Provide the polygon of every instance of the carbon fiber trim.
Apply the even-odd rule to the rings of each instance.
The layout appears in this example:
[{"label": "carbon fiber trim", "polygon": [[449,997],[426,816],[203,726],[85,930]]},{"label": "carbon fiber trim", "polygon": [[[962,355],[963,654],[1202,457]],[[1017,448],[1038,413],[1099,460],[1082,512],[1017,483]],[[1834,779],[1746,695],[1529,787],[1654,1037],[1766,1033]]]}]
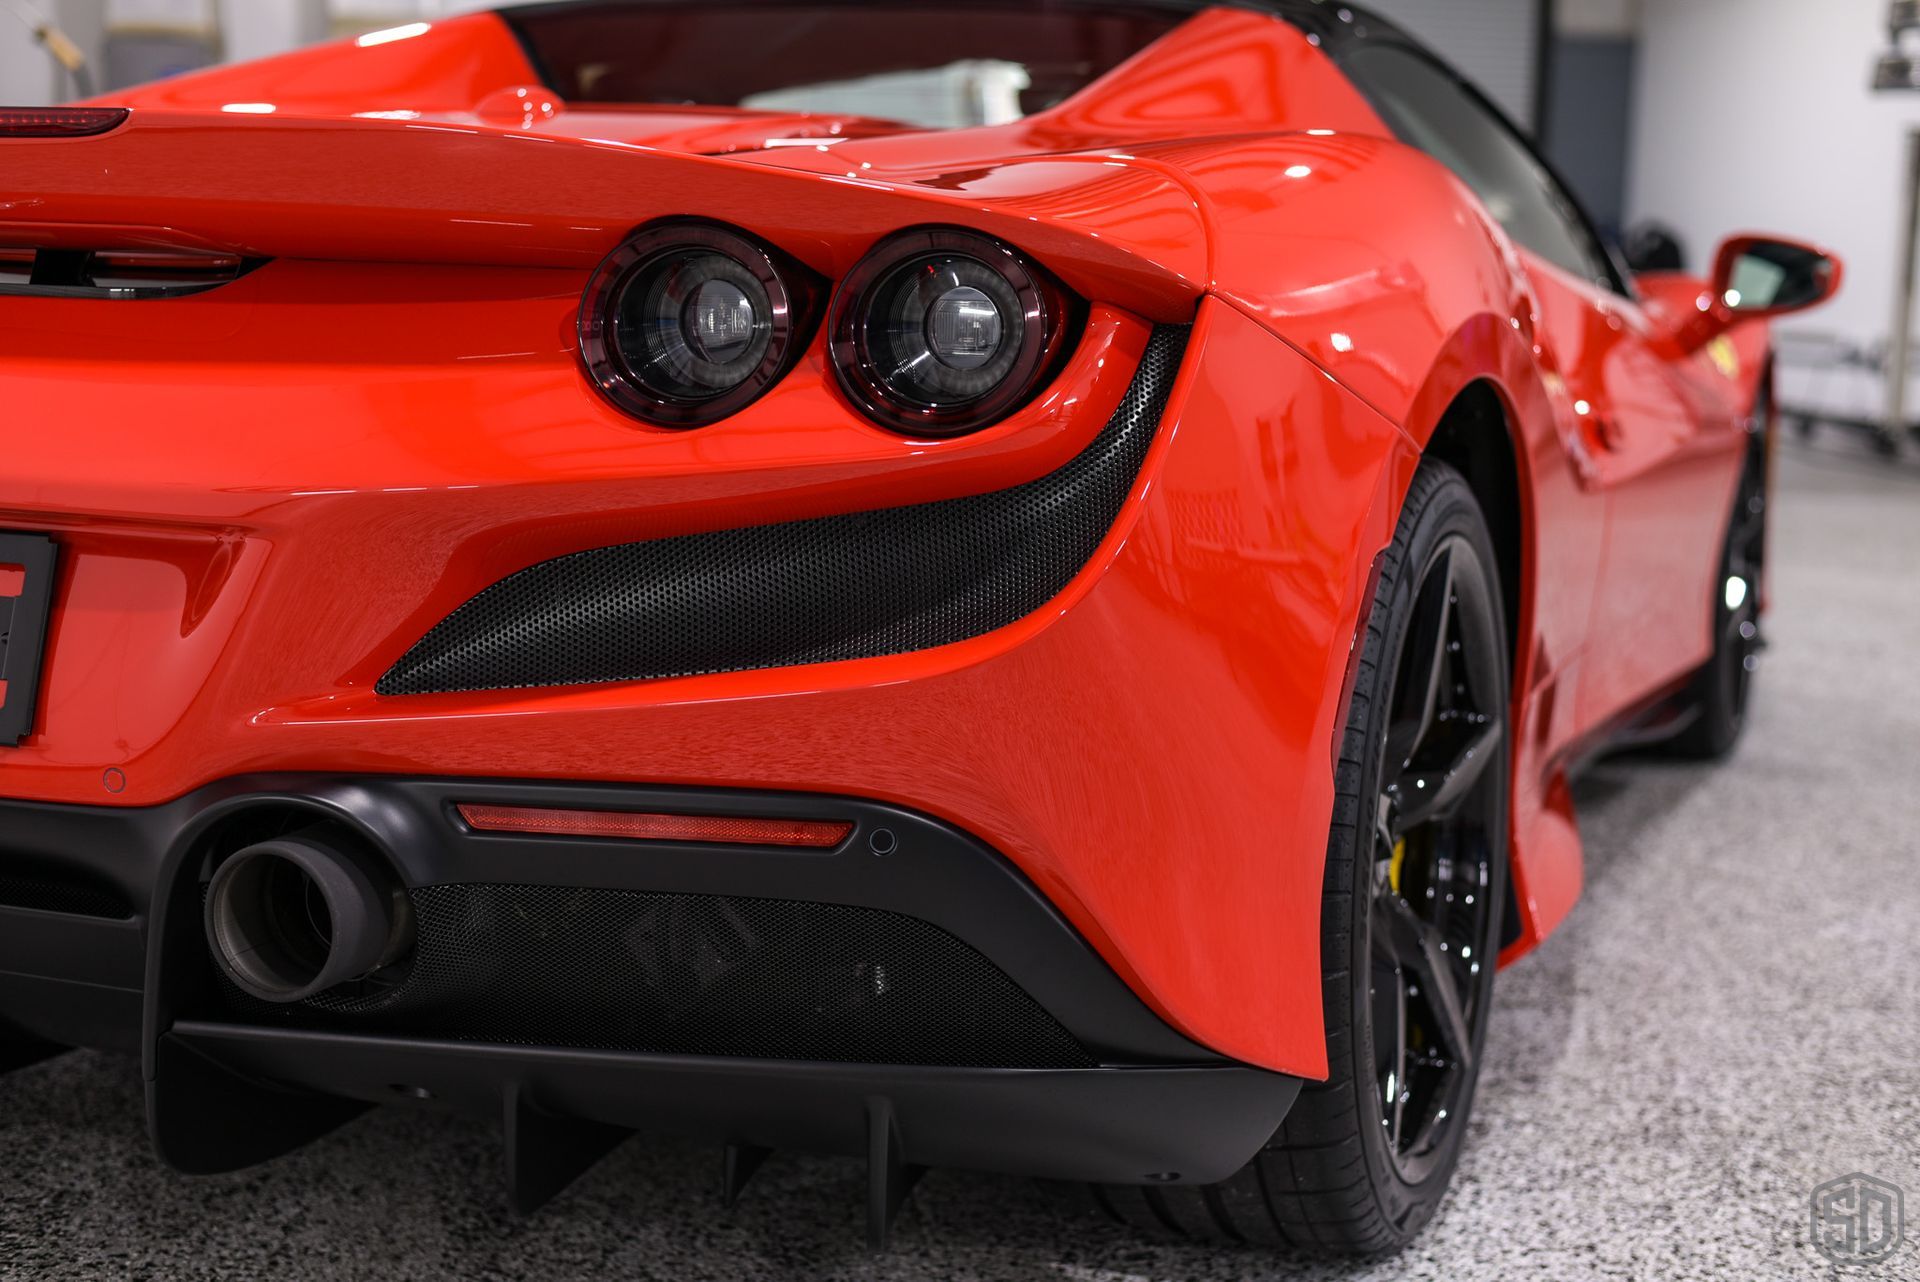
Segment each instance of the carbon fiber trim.
[{"label": "carbon fiber trim", "polygon": [[1187,346],[1188,327],[1159,327],[1117,412],[1083,453],[1045,477],[1011,489],[935,503],[631,544],[584,552],[535,565],[485,589],[429,632],[377,684],[381,695],[411,695],[620,682],[816,664],[930,649],[986,634],[1041,609],[1086,566],[1111,528],[1139,476]]}]

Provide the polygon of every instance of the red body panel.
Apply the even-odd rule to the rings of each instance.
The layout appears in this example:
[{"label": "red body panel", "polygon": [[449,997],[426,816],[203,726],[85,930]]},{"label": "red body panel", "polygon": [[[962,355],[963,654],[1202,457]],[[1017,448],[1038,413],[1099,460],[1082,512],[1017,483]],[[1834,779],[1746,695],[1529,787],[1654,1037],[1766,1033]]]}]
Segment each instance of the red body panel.
[{"label": "red body panel", "polygon": [[[209,294],[152,305],[0,298],[1,527],[55,532],[65,547],[38,735],[0,754],[0,796],[144,806],[239,773],[315,770],[605,780],[829,791],[899,802],[949,819],[1006,852],[1154,1008],[1193,1039],[1252,1064],[1312,1076],[1325,1073],[1318,953],[1321,879],[1344,678],[1370,577],[1427,440],[1465,388],[1492,386],[1508,415],[1523,495],[1513,846],[1525,952],[1564,916],[1578,894],[1581,856],[1563,769],[1597,731],[1698,664],[1709,649],[1708,595],[1765,344],[1759,326],[1732,336],[1733,365],[1663,349],[1660,306],[1603,294],[1516,250],[1446,170],[1396,142],[1320,49],[1278,20],[1210,11],[1060,109],[1002,128],[909,134],[855,119],[651,111],[575,113],[513,93],[535,74],[497,18],[459,18],[398,40],[332,47],[123,94],[135,118],[115,134],[76,142],[0,142],[0,245],[98,242],[208,245],[278,260]],[[373,682],[432,625],[487,584],[543,559],[612,543],[979,493],[1042,475],[1084,447],[1121,399],[1153,322],[1197,319],[1196,337],[1145,474],[1099,557],[1050,608],[1000,632],[939,650],[835,665],[572,690],[383,699]],[[647,429],[600,401],[578,370],[574,319],[588,270],[639,222],[691,213],[746,227],[833,282],[889,231],[931,222],[1000,235],[1046,264],[1093,305],[1084,340],[1052,388],[1006,423],[960,441],[906,442],[862,419],[836,390],[820,342],[778,388],[730,421],[690,434]],[[833,143],[762,150],[769,137]]]},{"label": "red body panel", "polygon": [[[5,758],[9,793],[69,801],[150,804],[235,773],[321,769],[650,781],[854,793],[921,807],[969,828],[1012,856],[1145,995],[1212,992],[1281,1016],[1263,1024],[1161,999],[1160,1010],[1187,1032],[1239,1057],[1304,1074],[1322,1071],[1315,936],[1272,929],[1316,910],[1319,863],[1282,854],[1323,843],[1341,676],[1363,585],[1349,570],[1388,534],[1395,483],[1411,471],[1414,449],[1395,429],[1231,307],[1209,304],[1144,486],[1100,559],[1048,613],[974,642],[894,659],[566,692],[381,699],[367,687],[422,630],[504,570],[566,549],[664,530],[678,478],[594,478],[591,449],[571,450],[548,428],[537,444],[552,473],[530,475],[524,412],[452,422],[419,410],[451,399],[442,381],[396,371],[386,397],[359,388],[336,433],[384,422],[395,448],[357,451],[352,472],[294,489],[289,481],[345,442],[317,424],[238,454],[235,440],[261,429],[218,404],[201,406],[195,430],[226,445],[175,460],[160,415],[95,435],[96,449],[129,465],[112,510],[69,516],[99,467],[62,444],[38,452],[9,486],[0,521],[56,531],[71,550],[46,686],[46,733]],[[512,387],[529,376],[495,363],[458,404],[524,406]],[[1115,319],[1110,356],[1124,370],[1143,348],[1144,326]],[[202,399],[208,371],[150,368],[142,375],[179,377],[174,400]],[[700,507],[704,524],[741,519],[740,500]],[[631,457],[692,438],[628,436]],[[1318,663],[1249,661],[1271,646]],[[1234,484],[1251,467],[1273,482],[1258,492]],[[180,477],[219,475],[228,483],[189,491]],[[1268,441],[1297,430],[1300,448],[1275,454]],[[86,399],[68,408],[78,422],[100,417]],[[59,383],[49,379],[36,411],[49,414]],[[165,389],[147,380],[138,393],[164,407]],[[432,425],[413,439],[398,426],[410,418]],[[1205,862],[1166,856],[1182,848],[1208,851]]]}]

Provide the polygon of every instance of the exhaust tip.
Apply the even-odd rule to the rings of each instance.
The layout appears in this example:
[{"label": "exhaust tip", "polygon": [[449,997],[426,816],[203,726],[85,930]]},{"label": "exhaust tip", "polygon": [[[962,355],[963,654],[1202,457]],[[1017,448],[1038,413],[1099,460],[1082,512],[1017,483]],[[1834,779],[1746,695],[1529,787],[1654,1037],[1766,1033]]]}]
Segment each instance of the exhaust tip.
[{"label": "exhaust tip", "polygon": [[413,945],[411,910],[403,889],[387,868],[310,833],[263,841],[236,852],[218,867],[209,886],[205,912],[206,933],[216,962],[229,980],[252,997],[278,1004],[296,1003],[339,985],[361,979],[402,959]]}]

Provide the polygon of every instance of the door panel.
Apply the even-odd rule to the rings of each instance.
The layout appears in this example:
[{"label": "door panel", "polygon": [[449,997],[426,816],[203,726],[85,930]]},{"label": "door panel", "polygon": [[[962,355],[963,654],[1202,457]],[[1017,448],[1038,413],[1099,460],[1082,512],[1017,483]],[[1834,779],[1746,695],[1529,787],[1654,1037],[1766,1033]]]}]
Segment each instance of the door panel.
[{"label": "door panel", "polygon": [[1582,676],[1578,721],[1584,729],[1600,724],[1703,662],[1710,640],[1710,594],[1718,566],[1718,542],[1732,479],[1727,460],[1732,425],[1689,363],[1674,365],[1636,302],[1589,285],[1530,255],[1527,262],[1541,300],[1543,337],[1564,379],[1570,414],[1566,445],[1585,486],[1605,496],[1607,516]]},{"label": "door panel", "polygon": [[1574,395],[1593,483],[1607,494],[1607,531],[1583,677],[1581,720],[1589,726],[1600,724],[1678,680],[1705,661],[1710,649],[1712,596],[1741,438],[1722,399],[1706,385],[1692,359],[1675,361],[1636,302],[1576,286],[1587,314],[1583,319],[1590,336],[1586,360],[1570,368],[1567,377]]},{"label": "door panel", "polygon": [[1724,398],[1712,389],[1690,359],[1677,363],[1662,359],[1653,345],[1641,343],[1649,359],[1624,363],[1614,376],[1632,385],[1632,394],[1661,404],[1660,421],[1637,417],[1646,433],[1623,432],[1619,448],[1606,454],[1600,474],[1609,491],[1608,539],[1585,685],[1584,710],[1594,720],[1606,719],[1688,676],[1711,656],[1713,610],[1723,542],[1746,438]]}]

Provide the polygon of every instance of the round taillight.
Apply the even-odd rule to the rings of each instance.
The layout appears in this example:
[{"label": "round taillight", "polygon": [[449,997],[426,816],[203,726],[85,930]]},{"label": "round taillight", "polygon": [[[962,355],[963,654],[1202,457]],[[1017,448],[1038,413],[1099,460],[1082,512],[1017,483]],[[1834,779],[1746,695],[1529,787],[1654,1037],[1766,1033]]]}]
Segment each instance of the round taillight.
[{"label": "round taillight", "polygon": [[582,358],[592,383],[608,401],[631,416],[663,427],[688,428],[711,423],[741,410],[786,374],[801,350],[821,292],[811,275],[768,247],[729,229],[703,223],[675,222],[644,227],[609,256],[596,271],[585,293],[579,321]]},{"label": "round taillight", "polygon": [[851,273],[838,293],[831,322],[832,359],[841,387],[863,412],[890,429],[918,437],[945,437],[980,430],[1025,404],[1056,369],[1069,328],[1074,299],[1062,285],[1011,247],[974,232],[930,228],[902,233],[878,245]]}]

